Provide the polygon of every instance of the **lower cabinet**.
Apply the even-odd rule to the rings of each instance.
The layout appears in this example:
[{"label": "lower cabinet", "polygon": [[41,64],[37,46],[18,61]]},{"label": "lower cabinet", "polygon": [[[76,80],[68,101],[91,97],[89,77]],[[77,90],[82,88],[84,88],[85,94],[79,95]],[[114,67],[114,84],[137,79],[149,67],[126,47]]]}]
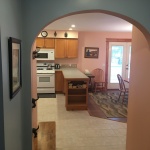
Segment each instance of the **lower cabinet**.
[{"label": "lower cabinet", "polygon": [[55,71],[55,92],[58,93],[63,93],[64,83],[64,78],[62,72],[63,71]]},{"label": "lower cabinet", "polygon": [[85,79],[81,80],[67,80],[67,78],[65,84],[66,88],[66,109],[69,110],[86,110],[87,108],[88,92],[88,80]]}]

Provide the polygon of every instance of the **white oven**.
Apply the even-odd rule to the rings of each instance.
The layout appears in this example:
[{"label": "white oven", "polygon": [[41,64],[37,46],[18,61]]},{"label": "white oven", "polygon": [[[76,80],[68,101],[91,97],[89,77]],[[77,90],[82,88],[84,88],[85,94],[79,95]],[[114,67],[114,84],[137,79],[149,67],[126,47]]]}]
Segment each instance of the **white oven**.
[{"label": "white oven", "polygon": [[37,66],[37,93],[55,93],[55,74],[54,63],[38,63]]},{"label": "white oven", "polygon": [[55,93],[55,74],[53,73],[37,73],[37,93]]}]

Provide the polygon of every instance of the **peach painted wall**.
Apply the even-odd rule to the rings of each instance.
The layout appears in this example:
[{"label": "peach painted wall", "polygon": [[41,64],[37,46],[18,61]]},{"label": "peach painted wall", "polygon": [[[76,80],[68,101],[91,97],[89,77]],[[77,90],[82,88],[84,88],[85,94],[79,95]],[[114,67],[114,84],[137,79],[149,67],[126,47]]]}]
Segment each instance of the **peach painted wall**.
[{"label": "peach painted wall", "polygon": [[[31,84],[32,90],[32,98],[36,99],[37,97],[37,82],[36,67],[36,62],[37,64],[36,59],[32,59],[32,53],[31,55],[31,68],[32,66],[31,72],[32,70],[31,74],[32,80],[31,78],[32,83],[31,81],[32,86]],[[37,107],[34,108],[32,110],[32,126],[33,128],[37,128],[38,124],[37,123]],[[36,48],[35,43],[34,43],[32,51],[34,51]],[[37,102],[36,101],[36,106],[37,106]]]},{"label": "peach painted wall", "polygon": [[[79,45],[78,54],[78,58],[72,59],[57,59],[56,58],[55,63],[75,63],[77,64],[79,69],[84,72],[85,69],[89,69],[87,70],[92,71],[93,69],[98,67],[103,69],[104,70],[105,70],[106,52],[106,38],[121,38],[119,39],[128,38],[132,39],[132,33],[128,33],[124,32],[123,33],[117,32],[79,32],[78,35]],[[99,49],[99,58],[97,59],[88,58],[84,58],[84,48],[86,47],[98,47]]]},{"label": "peach painted wall", "polygon": [[133,27],[133,37],[132,44],[133,44],[132,48],[131,67],[129,96],[128,111],[127,134],[127,150],[150,150],[150,68],[150,49],[146,40],[142,33],[135,27]]}]

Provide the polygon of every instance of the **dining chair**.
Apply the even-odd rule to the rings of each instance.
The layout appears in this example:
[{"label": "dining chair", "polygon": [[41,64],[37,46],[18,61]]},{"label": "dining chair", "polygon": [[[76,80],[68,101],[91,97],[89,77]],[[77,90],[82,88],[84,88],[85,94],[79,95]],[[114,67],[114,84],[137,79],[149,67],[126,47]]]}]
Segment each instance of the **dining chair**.
[{"label": "dining chair", "polygon": [[94,88],[94,92],[99,91],[97,90],[101,90],[105,91],[106,89],[106,84],[104,78],[104,71],[102,70],[103,69],[97,68],[93,70],[92,73],[94,77],[93,80],[94,84],[93,82]]},{"label": "dining chair", "polygon": [[[123,103],[125,99],[125,95],[128,95],[129,91],[127,87],[126,89],[125,82],[127,81],[123,80],[123,79],[121,75],[119,74],[117,74],[117,76],[119,83],[119,89],[120,93],[118,98],[118,102],[119,101],[122,94],[123,94],[122,103]],[[128,81],[127,83],[129,83]]]}]

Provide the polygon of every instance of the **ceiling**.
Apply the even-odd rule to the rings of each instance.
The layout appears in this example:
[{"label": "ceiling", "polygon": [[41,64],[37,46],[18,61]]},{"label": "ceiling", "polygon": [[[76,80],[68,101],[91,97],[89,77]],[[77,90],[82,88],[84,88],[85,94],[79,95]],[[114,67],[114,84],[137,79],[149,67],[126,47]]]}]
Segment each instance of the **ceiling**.
[{"label": "ceiling", "polygon": [[50,24],[44,29],[47,30],[56,30],[56,31],[60,30],[64,30],[68,31],[72,24],[73,24],[77,27],[73,28],[72,27],[73,31],[101,31],[118,32],[132,32],[132,24],[122,19],[111,15],[100,13],[85,13],[83,14],[79,14],[73,15],[57,20]]}]

